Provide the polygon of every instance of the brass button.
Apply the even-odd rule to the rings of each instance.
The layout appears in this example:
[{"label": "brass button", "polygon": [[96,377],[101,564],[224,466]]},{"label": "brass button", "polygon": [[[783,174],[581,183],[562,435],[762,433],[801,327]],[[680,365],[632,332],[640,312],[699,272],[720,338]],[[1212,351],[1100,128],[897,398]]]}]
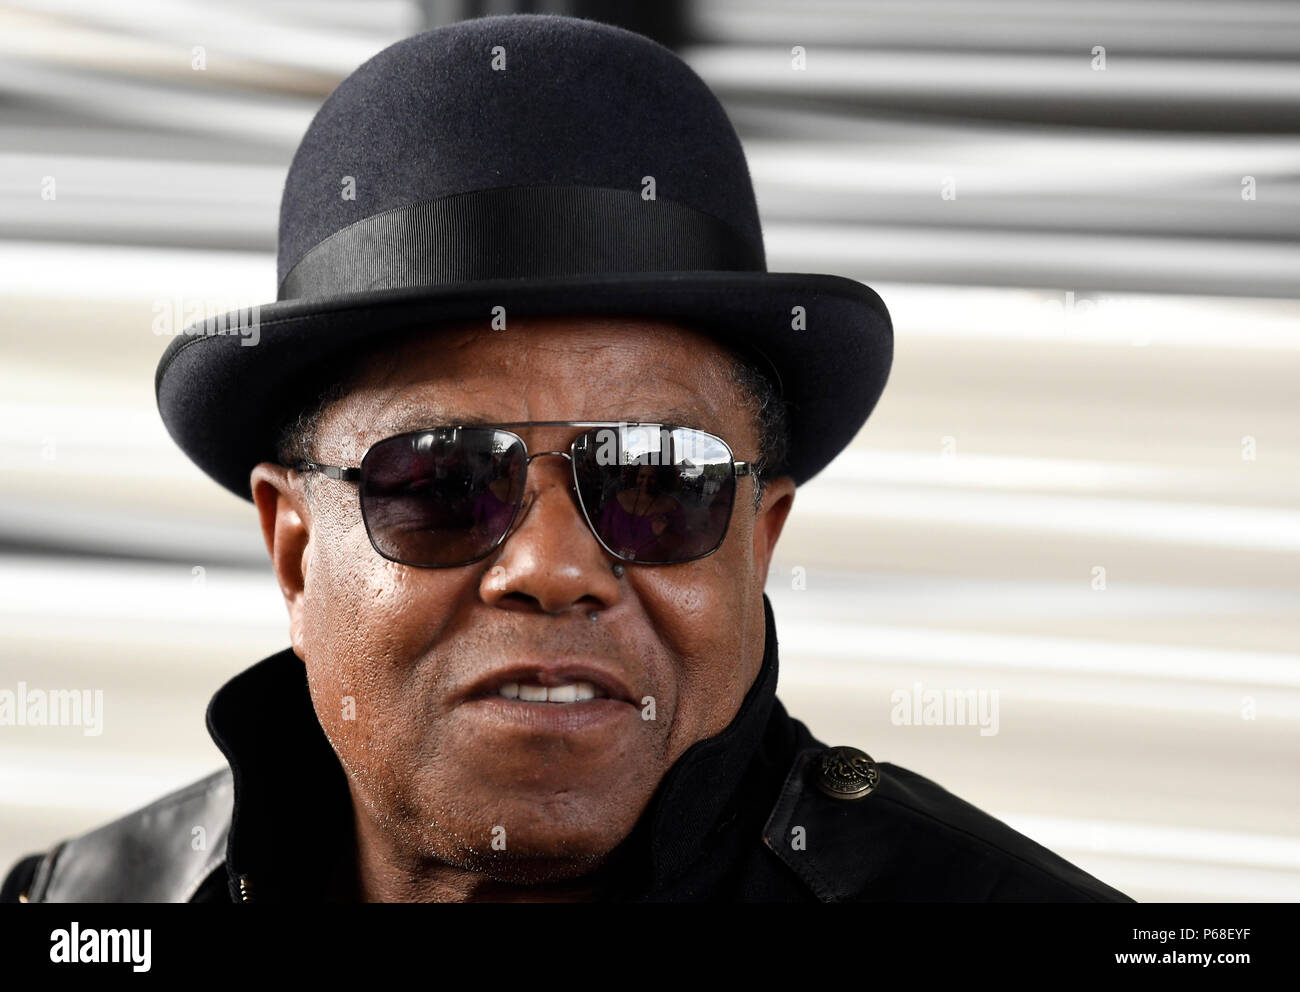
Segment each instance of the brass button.
[{"label": "brass button", "polygon": [[875,762],[869,755],[859,749],[847,746],[837,746],[826,749],[817,760],[816,784],[823,793],[834,798],[845,799],[859,799],[869,794],[879,784],[879,771]]}]

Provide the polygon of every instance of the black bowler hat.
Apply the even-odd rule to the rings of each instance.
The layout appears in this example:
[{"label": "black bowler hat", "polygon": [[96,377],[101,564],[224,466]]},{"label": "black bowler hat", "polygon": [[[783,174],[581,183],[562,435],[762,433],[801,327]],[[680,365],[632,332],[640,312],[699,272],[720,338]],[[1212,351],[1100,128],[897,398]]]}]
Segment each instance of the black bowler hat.
[{"label": "black bowler hat", "polygon": [[249,475],[256,462],[276,460],[275,439],[284,424],[348,355],[372,349],[400,330],[494,315],[609,314],[675,318],[727,346],[765,358],[791,409],[791,445],[786,471],[801,485],[849,444],[874,407],[888,378],[893,348],[892,321],[877,293],[861,283],[835,275],[768,273],[748,164],[732,125],[708,86],[672,51],[640,35],[598,22],[552,15],[520,14],[462,21],[402,40],[369,59],[339,85],[316,114],[292,160],[280,205],[277,302],[198,321],[169,343],[156,370],[156,393],[161,416],[173,439],[204,471],[237,495],[251,500]]}]

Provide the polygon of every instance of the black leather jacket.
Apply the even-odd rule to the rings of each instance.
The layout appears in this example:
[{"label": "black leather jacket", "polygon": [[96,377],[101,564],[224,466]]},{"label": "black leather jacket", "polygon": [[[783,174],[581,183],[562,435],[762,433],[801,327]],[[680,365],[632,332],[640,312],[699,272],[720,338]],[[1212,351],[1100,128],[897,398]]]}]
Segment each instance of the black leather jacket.
[{"label": "black leather jacket", "polygon": [[[826,748],[776,700],[777,642],[772,608],[765,595],[767,647],[761,670],[731,725],[722,734],[692,746],[668,772],[636,828],[618,850],[610,872],[612,901],[1077,901],[1128,902],[1134,901],[920,775],[893,764],[872,762]],[[314,715],[301,662],[288,648],[237,675],[214,695],[207,712],[208,729],[230,765],[121,819],[19,861],[4,881],[0,901],[117,902],[343,901],[351,898],[354,845],[350,800],[343,771]],[[834,779],[842,789],[871,789],[860,798],[839,798],[822,788]]]}]

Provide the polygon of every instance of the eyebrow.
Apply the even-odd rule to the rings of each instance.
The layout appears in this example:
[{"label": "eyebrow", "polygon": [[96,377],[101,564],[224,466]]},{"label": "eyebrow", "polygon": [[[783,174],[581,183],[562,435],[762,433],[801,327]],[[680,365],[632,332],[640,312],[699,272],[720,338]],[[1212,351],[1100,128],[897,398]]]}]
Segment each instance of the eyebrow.
[{"label": "eyebrow", "polygon": [[[460,425],[469,426],[488,426],[510,422],[461,411],[440,409],[412,411],[386,418],[368,429],[379,438],[440,426]],[[709,426],[700,422],[706,418],[699,412],[679,407],[671,407],[633,417],[626,417],[620,422],[633,423],[656,423],[710,430]]]}]

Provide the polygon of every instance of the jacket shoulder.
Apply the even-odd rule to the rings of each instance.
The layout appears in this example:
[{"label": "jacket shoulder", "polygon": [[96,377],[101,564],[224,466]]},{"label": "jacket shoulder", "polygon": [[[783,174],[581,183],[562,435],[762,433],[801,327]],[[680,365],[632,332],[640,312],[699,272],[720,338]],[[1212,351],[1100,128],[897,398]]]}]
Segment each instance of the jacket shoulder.
[{"label": "jacket shoulder", "polygon": [[1128,902],[1132,899],[925,777],[893,763],[874,763],[875,784],[866,795],[852,799],[829,796],[818,786],[823,757],[830,749],[815,747],[798,753],[764,831],[764,842],[822,901],[939,901]]},{"label": "jacket shoulder", "polygon": [[47,853],[22,859],[11,871],[3,886],[7,898],[13,890],[30,902],[188,902],[211,875],[223,866],[233,807],[233,777],[228,767],[194,782],[99,828],[60,843]]}]

